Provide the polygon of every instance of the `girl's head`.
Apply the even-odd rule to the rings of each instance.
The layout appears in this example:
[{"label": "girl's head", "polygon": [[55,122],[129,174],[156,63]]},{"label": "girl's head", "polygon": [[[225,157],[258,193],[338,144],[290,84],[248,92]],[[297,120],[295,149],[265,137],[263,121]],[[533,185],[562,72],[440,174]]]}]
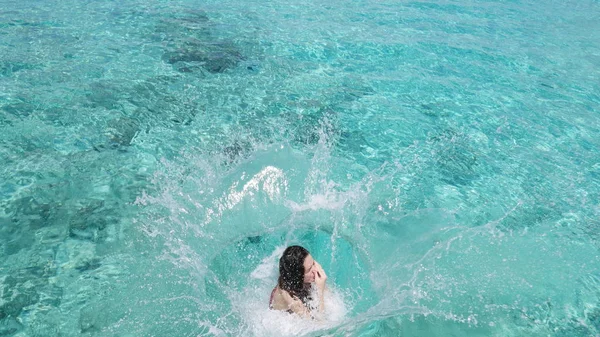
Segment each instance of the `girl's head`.
[{"label": "girl's head", "polygon": [[279,262],[279,277],[278,284],[280,288],[299,298],[304,301],[308,297],[309,293],[307,284],[314,282],[315,278],[314,273],[315,261],[306,249],[300,246],[289,246],[284,252]]}]

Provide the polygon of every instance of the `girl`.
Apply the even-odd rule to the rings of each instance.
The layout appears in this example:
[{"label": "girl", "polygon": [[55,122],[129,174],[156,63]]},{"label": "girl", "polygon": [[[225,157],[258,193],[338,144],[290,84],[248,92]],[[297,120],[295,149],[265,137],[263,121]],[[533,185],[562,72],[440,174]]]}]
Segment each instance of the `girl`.
[{"label": "girl", "polygon": [[[317,309],[321,314],[324,310],[324,293],[327,276],[319,263],[317,263],[306,249],[300,246],[290,246],[284,252],[279,262],[279,276],[277,285],[273,290],[271,294],[269,306],[272,309],[286,311],[290,313],[295,313],[302,317],[312,317],[311,310]],[[311,290],[313,282],[316,287],[316,293],[318,297],[318,308],[309,308],[309,301],[312,300]]]}]

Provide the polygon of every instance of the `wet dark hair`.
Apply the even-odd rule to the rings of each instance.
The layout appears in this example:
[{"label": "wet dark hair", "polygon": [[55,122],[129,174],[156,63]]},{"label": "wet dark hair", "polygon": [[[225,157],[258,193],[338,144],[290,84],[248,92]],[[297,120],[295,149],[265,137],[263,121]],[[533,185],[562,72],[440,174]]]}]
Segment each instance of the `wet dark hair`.
[{"label": "wet dark hair", "polygon": [[293,296],[297,296],[303,302],[309,301],[309,287],[306,287],[304,283],[304,276],[305,272],[304,265],[304,260],[309,254],[308,250],[300,246],[289,246],[283,253],[279,261],[279,275],[278,284],[279,288],[285,290]]}]

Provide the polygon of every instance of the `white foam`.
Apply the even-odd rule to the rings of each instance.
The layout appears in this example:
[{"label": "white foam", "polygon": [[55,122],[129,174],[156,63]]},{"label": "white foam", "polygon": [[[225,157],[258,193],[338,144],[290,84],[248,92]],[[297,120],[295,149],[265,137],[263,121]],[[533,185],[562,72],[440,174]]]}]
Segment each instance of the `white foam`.
[{"label": "white foam", "polygon": [[261,262],[250,275],[254,279],[259,279],[263,280],[268,279],[270,283],[270,281],[277,278],[277,262],[279,257],[284,253],[285,247],[281,246],[281,247],[276,248],[270,256],[262,260]]},{"label": "white foam", "polygon": [[217,199],[213,208],[206,209],[206,218],[203,224],[208,223],[216,218],[220,218],[225,211],[232,209],[246,198],[254,196],[261,191],[265,192],[267,197],[272,201],[276,201],[286,194],[288,187],[288,183],[282,170],[273,166],[266,166],[245,183],[242,188],[238,191],[240,181],[244,181],[246,173],[243,174],[240,180],[233,183],[223,197]]},{"label": "white foam", "polygon": [[340,198],[340,196],[336,194],[330,193],[322,194],[311,195],[306,203],[298,203],[291,201],[287,201],[286,204],[293,212],[300,212],[308,210],[318,210],[322,209],[327,210],[337,210],[342,209],[346,201],[345,199]]}]

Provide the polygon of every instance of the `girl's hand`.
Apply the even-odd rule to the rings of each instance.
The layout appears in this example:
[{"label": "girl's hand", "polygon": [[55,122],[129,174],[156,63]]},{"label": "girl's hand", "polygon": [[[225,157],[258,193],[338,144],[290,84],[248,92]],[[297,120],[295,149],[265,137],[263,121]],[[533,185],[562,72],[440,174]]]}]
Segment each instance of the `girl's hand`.
[{"label": "girl's hand", "polygon": [[315,269],[314,274],[315,278],[315,282],[317,286],[320,290],[324,290],[326,281],[327,280],[327,276],[323,269],[319,263],[315,261]]}]

